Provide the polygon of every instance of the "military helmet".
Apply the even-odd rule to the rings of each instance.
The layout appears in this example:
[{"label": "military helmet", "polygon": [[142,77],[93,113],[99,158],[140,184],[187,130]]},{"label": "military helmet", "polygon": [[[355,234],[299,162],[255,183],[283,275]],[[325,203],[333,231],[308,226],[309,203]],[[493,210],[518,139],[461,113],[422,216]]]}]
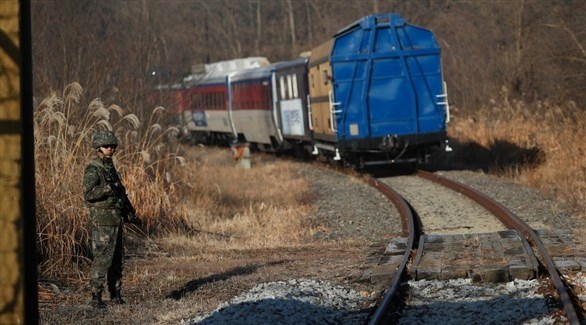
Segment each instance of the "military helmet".
[{"label": "military helmet", "polygon": [[103,146],[108,145],[116,145],[118,144],[117,139],[114,133],[110,131],[98,131],[94,134],[92,143],[93,147],[93,148],[97,149]]}]

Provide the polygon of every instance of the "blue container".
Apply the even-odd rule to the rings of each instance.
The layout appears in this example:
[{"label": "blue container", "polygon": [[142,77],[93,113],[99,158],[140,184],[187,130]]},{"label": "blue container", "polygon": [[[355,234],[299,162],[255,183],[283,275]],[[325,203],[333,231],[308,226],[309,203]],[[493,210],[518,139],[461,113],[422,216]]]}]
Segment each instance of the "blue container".
[{"label": "blue container", "polygon": [[408,24],[398,14],[378,14],[365,17],[342,29],[334,35],[334,43],[330,59],[332,69],[334,98],[336,102],[337,139],[342,150],[364,151],[381,150],[395,151],[404,145],[411,149],[427,147],[433,144],[441,145],[445,141],[446,123],[449,115],[441,64],[440,49],[433,33],[429,30]]}]

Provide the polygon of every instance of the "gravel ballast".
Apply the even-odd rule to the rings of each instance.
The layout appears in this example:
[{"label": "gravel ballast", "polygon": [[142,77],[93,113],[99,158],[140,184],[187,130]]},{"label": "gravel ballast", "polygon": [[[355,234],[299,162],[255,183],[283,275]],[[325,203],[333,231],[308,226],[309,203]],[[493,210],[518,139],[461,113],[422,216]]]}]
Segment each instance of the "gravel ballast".
[{"label": "gravel ballast", "polygon": [[552,324],[558,319],[550,315],[551,311],[549,307],[551,301],[538,292],[540,285],[537,280],[517,280],[507,283],[478,286],[472,284],[470,279],[457,279],[446,281],[409,281],[411,300],[401,315],[399,324],[518,324]]},{"label": "gravel ballast", "polygon": [[[517,280],[506,283],[480,286],[472,284],[470,279],[457,279],[446,281],[411,281],[407,284],[410,297],[398,320],[399,324],[552,324],[563,319],[552,316],[550,307],[551,301],[538,292],[540,285],[537,280]],[[212,313],[181,322],[183,324],[364,324],[368,321],[369,311],[360,310],[359,306],[363,303],[364,297],[354,290],[332,285],[326,282],[300,279],[261,284],[221,305]]]},{"label": "gravel ballast", "polygon": [[234,298],[227,302],[222,304],[211,314],[196,318],[180,324],[317,324],[363,324],[369,312],[360,311],[359,307],[362,299],[359,293],[351,289],[347,289],[341,286],[334,286],[326,282],[303,279],[291,279],[293,280],[258,284],[253,289]]}]

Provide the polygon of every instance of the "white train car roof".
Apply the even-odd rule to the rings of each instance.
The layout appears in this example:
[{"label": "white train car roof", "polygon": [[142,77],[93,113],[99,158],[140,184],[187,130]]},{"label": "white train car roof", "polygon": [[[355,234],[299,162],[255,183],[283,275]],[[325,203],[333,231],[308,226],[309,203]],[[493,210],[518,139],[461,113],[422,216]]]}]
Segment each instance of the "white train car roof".
[{"label": "white train car roof", "polygon": [[239,59],[229,60],[216,62],[204,65],[205,73],[194,73],[184,78],[184,84],[187,86],[203,85],[224,83],[227,76],[235,72],[264,67],[270,64],[268,60],[264,57],[249,57]]},{"label": "white train car roof", "polygon": [[271,69],[272,64],[267,66],[256,68],[247,69],[234,72],[229,79],[232,81],[240,81],[250,79],[256,79],[265,78],[271,75],[272,70]]},{"label": "white train car roof", "polygon": [[283,61],[271,64],[263,67],[241,70],[234,73],[231,77],[231,81],[239,81],[249,79],[257,79],[269,77],[273,72],[283,69],[293,67],[299,65],[305,64],[307,62],[307,58],[302,57],[289,61]]},{"label": "white train car roof", "polygon": [[159,91],[174,90],[179,90],[183,88],[183,84],[179,83],[174,83],[176,84],[168,85],[163,84],[155,86],[154,85],[154,89]]},{"label": "white train car roof", "polygon": [[265,66],[269,65],[270,63],[266,57],[249,57],[247,58],[243,58],[217,62],[208,64],[205,65],[205,72],[209,74],[223,74],[225,75],[232,72],[237,71]]},{"label": "white train car roof", "polygon": [[200,85],[206,85],[223,83],[225,82],[226,74],[221,75],[211,74],[192,74],[184,78],[183,82],[186,87],[190,87]]},{"label": "white train car roof", "polygon": [[308,59],[309,58],[304,57],[300,57],[293,60],[288,61],[276,62],[278,63],[271,64],[272,70],[272,71],[276,71],[301,65],[305,65],[307,63]]}]

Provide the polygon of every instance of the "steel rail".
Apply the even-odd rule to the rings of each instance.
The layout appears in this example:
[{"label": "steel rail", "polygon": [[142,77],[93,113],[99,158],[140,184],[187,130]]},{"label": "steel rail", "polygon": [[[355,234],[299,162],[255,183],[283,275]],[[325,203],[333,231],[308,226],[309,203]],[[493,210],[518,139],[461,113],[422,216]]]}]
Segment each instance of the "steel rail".
[{"label": "steel rail", "polygon": [[407,267],[411,254],[415,246],[416,238],[420,233],[420,227],[416,221],[411,209],[405,200],[395,191],[392,188],[370,176],[365,176],[367,183],[375,188],[393,202],[401,217],[403,228],[403,233],[407,232],[408,239],[402,261],[396,270],[392,278],[391,283],[378,307],[370,319],[368,324],[389,324],[389,311],[392,305],[393,300],[396,296],[402,279],[406,275]]},{"label": "steel rail", "polygon": [[465,195],[479,204],[492,213],[510,229],[514,229],[525,237],[533,246],[537,248],[544,262],[550,276],[550,280],[558,292],[560,301],[570,324],[581,324],[568,292],[558,272],[552,259],[547,252],[545,247],[531,227],[517,216],[499,203],[474,189],[466,185],[429,172],[418,170],[417,176],[433,181]]}]

